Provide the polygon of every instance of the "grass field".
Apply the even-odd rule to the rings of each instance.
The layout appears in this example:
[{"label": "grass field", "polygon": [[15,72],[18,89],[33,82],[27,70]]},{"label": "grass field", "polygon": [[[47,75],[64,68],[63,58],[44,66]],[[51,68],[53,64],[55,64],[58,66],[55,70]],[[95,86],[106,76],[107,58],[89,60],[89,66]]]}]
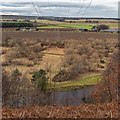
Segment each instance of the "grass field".
[{"label": "grass field", "polygon": [[39,28],[65,28],[65,27],[54,25],[48,25],[50,26],[46,26],[38,27]]},{"label": "grass field", "polygon": [[92,25],[84,24],[62,24],[64,25],[60,25],[67,28],[79,28],[77,29],[82,28],[91,29],[92,27]]},{"label": "grass field", "polygon": [[[48,87],[48,89],[56,88],[54,89],[64,90],[62,89],[66,90],[70,89],[77,88],[81,87],[86,86],[94,85],[100,82],[102,78],[100,74],[96,73],[93,73],[89,74],[85,74],[75,80],[62,82],[54,82],[56,83],[52,82],[51,85],[49,82]],[[55,88],[54,86],[55,84]]]},{"label": "grass field", "polygon": [[118,23],[116,22],[114,23],[110,21],[99,21],[99,23],[85,23],[85,20],[76,20],[78,21],[73,20],[74,21],[76,23],[68,23],[71,21],[73,21],[71,20],[68,20],[69,22],[64,21],[66,22],[62,22],[56,21],[44,20],[39,20],[37,21],[38,23],[49,24],[47,23],[51,24],[47,26],[43,26],[39,28],[72,28],[77,29],[82,28],[91,30],[90,29],[94,26],[95,26],[99,24],[105,24],[109,26],[111,28],[118,28]]},{"label": "grass field", "polygon": [[63,23],[65,24],[58,24],[45,26],[39,27],[37,28],[72,28],[77,29],[82,28],[89,29],[90,30],[93,26],[94,25],[84,24],[75,24],[71,23],[73,24],[67,23]]},{"label": "grass field", "polygon": [[[63,23],[65,24],[58,24],[45,26],[39,27],[37,28],[72,28],[77,29],[82,28],[91,30],[91,28],[95,25],[97,24],[82,24],[70,23],[72,24],[68,23]],[[111,28],[118,28],[118,24],[105,24],[107,25]]]}]

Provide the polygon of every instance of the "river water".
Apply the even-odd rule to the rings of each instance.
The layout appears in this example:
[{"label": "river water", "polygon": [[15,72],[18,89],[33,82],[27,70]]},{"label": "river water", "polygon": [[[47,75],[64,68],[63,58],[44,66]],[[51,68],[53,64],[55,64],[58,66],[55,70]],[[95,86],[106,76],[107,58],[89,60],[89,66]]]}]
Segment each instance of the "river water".
[{"label": "river water", "polygon": [[56,90],[54,90],[50,92],[50,91],[44,94],[43,97],[41,97],[37,96],[39,97],[34,96],[36,95],[32,96],[27,93],[27,96],[21,97],[18,96],[14,98],[9,101],[8,100],[8,105],[12,107],[22,107],[26,106],[39,105],[49,105],[53,106],[51,105],[62,106],[78,106],[83,103],[88,103],[88,98],[90,94],[94,89],[94,86],[85,86],[85,87],[77,89],[67,90],[68,91],[64,90],[60,91]]},{"label": "river water", "polygon": [[48,104],[51,105],[66,106],[77,106],[83,103],[88,102],[88,99],[87,99],[92,91],[94,90],[94,87],[92,86],[88,86],[86,87],[74,90],[64,91],[54,91],[50,93],[49,92],[48,99],[49,97],[48,102]]}]

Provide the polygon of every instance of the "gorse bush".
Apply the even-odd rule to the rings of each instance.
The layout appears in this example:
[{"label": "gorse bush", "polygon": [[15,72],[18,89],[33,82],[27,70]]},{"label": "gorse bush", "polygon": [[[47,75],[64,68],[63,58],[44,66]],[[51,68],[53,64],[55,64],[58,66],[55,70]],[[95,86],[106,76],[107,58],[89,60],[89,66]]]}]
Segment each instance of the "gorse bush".
[{"label": "gorse bush", "polygon": [[38,70],[40,71],[35,72],[32,76],[32,82],[34,82],[37,87],[38,88],[42,91],[45,91],[47,87],[47,85],[48,79],[46,75],[47,75],[46,71],[42,69]]}]

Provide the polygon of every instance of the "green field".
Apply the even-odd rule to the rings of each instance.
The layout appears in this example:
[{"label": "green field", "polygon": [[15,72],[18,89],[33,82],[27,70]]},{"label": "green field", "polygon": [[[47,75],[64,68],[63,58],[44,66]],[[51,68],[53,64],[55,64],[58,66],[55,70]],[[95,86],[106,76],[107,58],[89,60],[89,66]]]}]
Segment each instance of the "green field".
[{"label": "green field", "polygon": [[50,25],[38,27],[39,28],[70,28],[77,29],[81,28],[88,29],[90,30],[93,26],[94,25],[82,24],[74,24],[66,23],[62,23],[64,24],[60,24]]},{"label": "green field", "polygon": [[61,24],[63,25],[59,25],[66,28],[75,28],[79,29],[80,28],[90,29],[94,26],[86,24],[85,24]]},{"label": "green field", "polygon": [[[91,30],[92,28],[95,24],[94,25],[90,24],[77,24],[73,23],[75,24],[71,23],[73,24],[67,23],[63,23],[65,24],[58,24],[45,26],[39,27],[37,28],[70,28],[77,29],[82,28]],[[107,25],[111,28],[116,27],[117,29],[118,25],[119,24],[105,24]]]},{"label": "green field", "polygon": [[[66,90],[70,89],[77,88],[81,87],[86,86],[94,85],[101,81],[101,77],[102,78],[100,74],[88,74],[90,75],[86,75],[82,76],[79,78],[75,80],[62,82],[54,82],[56,83],[52,82],[51,85],[49,82],[48,87],[48,89],[53,89],[53,88],[62,90],[63,89],[68,89]],[[55,88],[54,86],[55,84]]]},{"label": "green field", "polygon": [[[60,22],[58,21],[44,20],[39,20],[36,22],[41,23],[42,23],[48,26],[42,26],[38,28],[70,28],[77,29],[82,28],[91,30],[92,27],[97,25],[100,24],[105,24],[109,26],[111,28],[115,28],[113,27],[118,28],[118,23],[116,22],[117,23],[107,22],[106,24],[106,21],[102,21],[99,23],[77,23],[78,21],[80,20],[76,21],[76,23]],[[86,20],[81,21],[83,22]]]},{"label": "green field", "polygon": [[66,28],[61,26],[57,25],[59,26],[55,25],[50,25],[48,26],[37,27],[40,28]]}]

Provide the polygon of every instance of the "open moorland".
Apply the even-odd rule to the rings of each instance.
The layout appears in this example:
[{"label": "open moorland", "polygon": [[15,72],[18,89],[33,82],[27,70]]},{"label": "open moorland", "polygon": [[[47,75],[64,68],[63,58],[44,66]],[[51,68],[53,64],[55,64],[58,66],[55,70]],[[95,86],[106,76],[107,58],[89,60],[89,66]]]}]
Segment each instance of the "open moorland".
[{"label": "open moorland", "polygon": [[[118,72],[119,59],[118,50],[119,46],[118,37],[118,33],[114,32],[89,31],[93,26],[98,24],[98,23],[90,23],[90,21],[80,20],[75,21],[71,20],[67,20],[63,22],[54,21],[46,20],[30,20],[39,25],[34,29],[39,29],[30,31],[26,30],[15,30],[19,28],[3,28],[2,33],[2,43],[0,47],[1,51],[2,77],[2,85],[4,86],[2,89],[3,93],[2,97],[3,101],[3,118],[46,118],[113,118],[118,118],[117,106],[118,94],[117,96],[118,91],[117,87],[118,81],[117,81],[119,70]],[[111,21],[99,20],[99,24],[106,24],[108,26],[113,29],[117,29],[117,21]],[[87,31],[79,32],[79,28],[89,29]]]},{"label": "open moorland", "polygon": [[[48,75],[51,80],[52,80],[51,84],[52,85],[48,85],[48,88],[54,86],[52,83],[54,81],[56,81],[56,89],[57,88],[77,86],[77,87],[83,85],[93,85],[100,81],[100,75],[103,70],[105,70],[106,66],[109,62],[110,58],[111,55],[116,51],[118,42],[117,39],[117,34],[110,33],[106,33],[74,32],[49,32],[45,31],[43,32],[3,32],[2,53],[2,61],[3,67],[7,70],[11,70],[15,68],[17,68],[25,73],[27,73],[29,79],[31,80],[31,73],[35,72],[37,70],[42,69],[46,69],[48,72],[49,70]],[[83,65],[83,68],[79,68]],[[59,81],[63,81],[59,83],[57,83]],[[78,68],[76,67],[79,66]],[[63,71],[63,76],[62,74]]]}]

